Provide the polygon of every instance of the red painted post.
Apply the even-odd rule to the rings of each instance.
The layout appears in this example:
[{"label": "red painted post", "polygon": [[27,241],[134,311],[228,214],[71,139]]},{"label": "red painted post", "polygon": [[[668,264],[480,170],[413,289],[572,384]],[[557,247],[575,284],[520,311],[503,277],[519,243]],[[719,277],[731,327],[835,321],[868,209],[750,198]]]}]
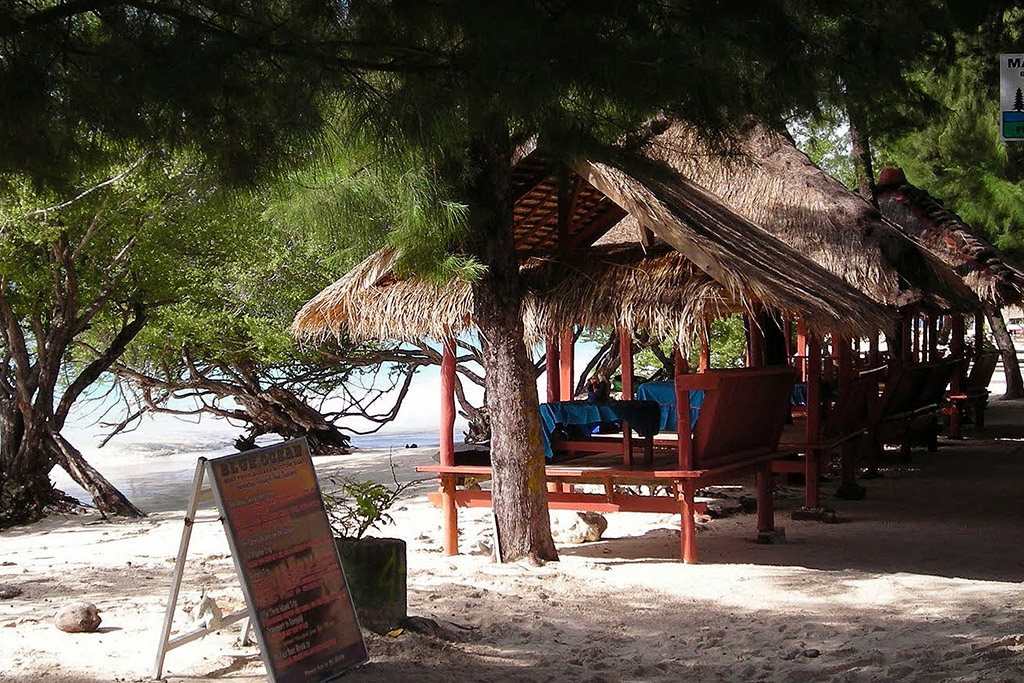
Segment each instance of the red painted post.
[{"label": "red painted post", "polygon": [[634,399],[633,378],[634,371],[633,362],[633,350],[632,335],[630,330],[621,327],[618,332],[619,336],[619,351],[621,368],[622,386],[622,400],[630,401]]},{"label": "red painted post", "polygon": [[677,453],[678,467],[683,470],[689,470],[693,469],[692,437],[690,423],[689,398],[689,391],[681,389],[680,378],[687,374],[688,366],[677,346],[675,353],[674,371],[675,377],[675,398],[677,418],[676,430],[677,434]]},{"label": "red painted post", "polygon": [[681,525],[681,559],[685,564],[697,564],[696,541],[696,528],[694,519],[695,507],[695,486],[689,479],[677,483],[677,494],[680,503]]},{"label": "red painted post", "polygon": [[560,398],[560,383],[559,352],[558,339],[555,335],[550,335],[546,338],[545,361],[546,385],[546,401],[549,403],[557,402]]},{"label": "red painted post", "polygon": [[562,333],[560,343],[559,355],[560,371],[560,400],[565,401],[571,401],[574,397],[574,331],[571,329]]},{"label": "red painted post", "polygon": [[[846,387],[853,381],[854,369],[853,355],[850,340],[835,334],[833,335],[838,339],[839,351],[838,358],[839,384],[840,388]],[[855,479],[855,465],[854,461],[855,453],[852,442],[848,441],[841,446],[840,460],[843,482],[853,483]],[[842,406],[837,406],[836,410],[843,410]]]},{"label": "red painted post", "polygon": [[[629,401],[634,399],[633,380],[633,348],[631,331],[625,328],[620,328],[618,332],[619,336],[619,348],[622,383],[622,400]],[[633,445],[632,431],[627,421],[623,420],[622,424],[623,436],[623,465],[627,467],[631,466]]]},{"label": "red painted post", "polygon": [[[456,364],[454,339],[448,337],[443,343],[441,374],[441,406],[439,444],[439,459],[442,466],[455,466],[454,447],[455,398],[455,374]],[[454,495],[455,479],[453,474],[441,474],[440,479],[440,490],[442,503],[444,551],[446,555],[458,555],[458,514]]]},{"label": "red painted post", "polygon": [[[822,415],[821,374],[822,353],[818,336],[812,333],[805,336],[805,345],[807,357],[806,396],[807,410],[806,417],[805,436],[807,444],[817,444],[820,440]],[[810,445],[805,455],[805,507],[814,508],[819,506],[819,466],[820,450]]]}]

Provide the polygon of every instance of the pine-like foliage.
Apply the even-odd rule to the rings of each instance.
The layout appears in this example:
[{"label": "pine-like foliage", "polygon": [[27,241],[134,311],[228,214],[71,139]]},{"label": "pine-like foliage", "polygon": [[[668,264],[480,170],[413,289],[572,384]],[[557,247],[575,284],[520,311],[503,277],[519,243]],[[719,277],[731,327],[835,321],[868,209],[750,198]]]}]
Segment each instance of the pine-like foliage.
[{"label": "pine-like foliage", "polygon": [[909,134],[885,140],[880,153],[881,161],[902,166],[910,180],[941,199],[970,225],[982,231],[1001,248],[1018,256],[1024,255],[1024,150],[1021,143],[999,141],[999,84],[997,56],[1001,45],[1017,44],[1024,36],[1024,10],[1014,9],[1001,14],[998,19],[976,32],[960,34],[957,41],[955,60],[949,70],[931,69],[919,71],[916,78],[945,108],[924,126]]}]

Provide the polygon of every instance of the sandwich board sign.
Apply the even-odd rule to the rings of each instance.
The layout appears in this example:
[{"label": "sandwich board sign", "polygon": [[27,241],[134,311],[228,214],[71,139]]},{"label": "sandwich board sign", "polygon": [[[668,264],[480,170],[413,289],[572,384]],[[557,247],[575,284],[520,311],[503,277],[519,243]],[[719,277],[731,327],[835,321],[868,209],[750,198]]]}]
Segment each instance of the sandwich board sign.
[{"label": "sandwich board sign", "polygon": [[1000,54],[1000,101],[1001,123],[1000,135],[1002,141],[1019,141],[1024,140],[1024,54]]},{"label": "sandwich board sign", "polygon": [[[153,677],[160,678],[166,651],[246,617],[253,624],[270,683],[317,683],[330,680],[368,659],[355,611],[305,439],[296,440],[214,459],[200,458],[197,468]],[[201,499],[204,479],[209,479],[245,597],[247,609],[222,618],[216,627],[203,627],[173,639],[169,637],[192,525]],[[243,640],[249,626],[243,627]]]}]

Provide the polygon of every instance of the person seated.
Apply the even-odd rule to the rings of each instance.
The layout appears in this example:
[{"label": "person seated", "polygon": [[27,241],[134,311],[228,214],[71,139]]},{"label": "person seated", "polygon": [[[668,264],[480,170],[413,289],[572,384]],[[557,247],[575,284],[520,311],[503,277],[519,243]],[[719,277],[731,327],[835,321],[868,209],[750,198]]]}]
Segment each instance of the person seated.
[{"label": "person seated", "polygon": [[592,403],[599,402],[607,402],[610,398],[610,382],[600,374],[596,374],[588,380],[586,387],[587,393],[587,401]]}]

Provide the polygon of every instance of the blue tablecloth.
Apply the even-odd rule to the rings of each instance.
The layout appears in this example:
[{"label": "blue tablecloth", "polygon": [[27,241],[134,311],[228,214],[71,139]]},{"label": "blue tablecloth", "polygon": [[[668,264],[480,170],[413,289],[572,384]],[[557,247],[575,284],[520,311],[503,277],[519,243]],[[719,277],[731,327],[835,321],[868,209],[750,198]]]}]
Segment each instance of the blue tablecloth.
[{"label": "blue tablecloth", "polygon": [[652,401],[613,401],[594,403],[582,401],[540,403],[540,415],[542,423],[542,436],[546,457],[550,459],[553,455],[550,435],[559,426],[569,431],[570,436],[583,436],[591,434],[596,427],[602,423],[609,422],[621,423],[624,419],[640,436],[652,436],[659,432],[659,405]]},{"label": "blue tablecloth", "polygon": [[[659,404],[660,412],[660,429],[668,431],[676,431],[677,424],[674,381],[656,381],[643,383],[637,389],[637,399],[655,401]],[[704,390],[689,391],[690,408],[691,430],[695,427],[704,397]]]}]

